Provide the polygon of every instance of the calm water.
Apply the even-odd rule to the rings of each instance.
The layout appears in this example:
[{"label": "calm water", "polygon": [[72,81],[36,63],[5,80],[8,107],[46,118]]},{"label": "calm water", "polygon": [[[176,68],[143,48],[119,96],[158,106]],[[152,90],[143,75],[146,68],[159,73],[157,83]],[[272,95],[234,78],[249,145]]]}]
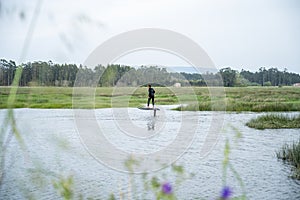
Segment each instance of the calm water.
[{"label": "calm water", "polygon": [[[243,181],[248,199],[300,199],[300,183],[287,177],[290,175],[290,167],[277,159],[275,153],[283,144],[291,142],[300,138],[300,129],[284,130],[256,130],[248,128],[244,124],[249,120],[262,114],[250,113],[234,113],[224,114],[216,112],[183,112],[172,111],[167,107],[161,107],[154,119],[152,111],[142,111],[136,108],[122,109],[100,109],[95,111],[93,117],[86,115],[85,110],[74,116],[73,110],[55,109],[51,110],[33,109],[19,109],[15,110],[19,130],[23,139],[22,145],[13,136],[5,151],[5,161],[3,182],[0,191],[0,199],[55,199],[59,198],[57,192],[53,189],[52,182],[57,181],[59,177],[66,177],[70,176],[74,177],[75,196],[81,194],[84,198],[107,199],[110,193],[114,193],[118,198],[130,199],[136,195],[136,199],[154,199],[151,194],[142,195],[143,191],[142,175],[135,174],[131,183],[128,173],[124,172],[124,160],[119,151],[129,155],[138,153],[149,156],[143,169],[151,171],[149,176],[165,177],[162,179],[174,183],[175,179],[174,174],[169,167],[160,170],[160,161],[171,162],[177,158],[176,164],[183,165],[186,172],[195,174],[195,176],[181,183],[179,187],[175,187],[175,192],[179,199],[194,199],[199,198],[216,199],[222,186],[222,164],[224,147],[226,139],[231,143],[230,161]],[[103,137],[90,135],[88,131],[84,134],[78,126],[78,122],[87,126],[86,131],[90,129],[90,122],[95,120],[99,127],[99,134],[103,132]],[[242,190],[234,174],[228,171],[227,182],[233,189],[235,195],[240,195]],[[7,110],[0,110],[1,125]],[[237,129],[241,134],[241,138],[237,139]],[[116,151],[109,149],[106,143],[110,144],[109,148],[116,147]],[[130,192],[130,185],[134,185],[134,191]],[[8,130],[4,138],[9,139]],[[222,126],[222,131],[217,130]],[[178,137],[180,142],[176,143]],[[98,144],[100,138],[102,143]]]}]

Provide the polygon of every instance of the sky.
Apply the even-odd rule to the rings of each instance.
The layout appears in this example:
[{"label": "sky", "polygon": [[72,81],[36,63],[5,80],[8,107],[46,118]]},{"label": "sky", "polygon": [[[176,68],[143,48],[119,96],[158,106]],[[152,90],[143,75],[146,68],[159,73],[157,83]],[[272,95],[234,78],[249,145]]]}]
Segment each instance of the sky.
[{"label": "sky", "polygon": [[[291,72],[300,73],[300,1],[296,0],[172,0],[54,0],[45,0],[41,1],[39,12],[34,12],[39,0],[0,0],[0,58],[15,60],[18,64],[30,61],[47,61],[51,60],[55,63],[72,63],[83,64],[93,50],[109,39],[119,34],[136,29],[147,28],[157,28],[171,30],[186,36],[203,48],[218,69],[229,67],[238,70],[242,69],[256,71],[261,67],[276,67],[282,71],[285,67]],[[164,51],[142,49],[123,56],[113,62],[132,66],[147,65],[170,66],[174,67],[190,66],[187,62],[176,56]]]}]

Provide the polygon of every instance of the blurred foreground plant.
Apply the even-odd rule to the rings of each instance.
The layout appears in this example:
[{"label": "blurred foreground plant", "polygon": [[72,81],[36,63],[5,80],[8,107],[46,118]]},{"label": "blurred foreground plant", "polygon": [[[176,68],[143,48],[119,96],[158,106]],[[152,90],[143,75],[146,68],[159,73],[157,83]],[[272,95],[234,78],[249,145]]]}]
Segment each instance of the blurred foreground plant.
[{"label": "blurred foreground plant", "polygon": [[61,197],[63,197],[64,200],[68,200],[72,199],[74,195],[73,186],[73,178],[74,177],[70,176],[66,178],[62,178],[58,181],[53,183],[54,188],[58,191]]},{"label": "blurred foreground plant", "polygon": [[[151,192],[154,196],[156,200],[173,200],[178,199],[176,195],[176,189],[178,189],[183,181],[190,179],[195,175],[186,173],[183,166],[173,164],[170,167],[173,173],[176,180],[170,181],[172,178],[168,178],[165,176],[159,177],[156,175],[149,176],[149,173],[144,173],[142,176],[144,187],[144,192]],[[230,200],[228,199],[237,200],[246,200],[246,193],[244,184],[240,176],[233,166],[230,160],[230,155],[231,149],[229,139],[226,139],[225,143],[224,152],[224,158],[222,162],[223,170],[223,185],[219,193],[219,196],[215,198],[218,200]],[[130,183],[134,182],[133,181],[134,165],[139,165],[139,162],[132,157],[131,157],[125,161],[125,165],[130,173]],[[241,189],[241,192],[235,191],[233,189],[227,181],[228,173],[232,173],[233,177],[237,180],[238,184]],[[237,141],[242,136],[241,132],[237,129],[232,126],[231,127],[235,133],[235,144]],[[130,184],[130,191],[136,190],[134,184]],[[139,198],[129,195],[129,199],[139,199]],[[117,199],[112,193],[110,199]],[[143,199],[147,199],[145,193]],[[239,196],[238,193],[242,193]],[[121,196],[120,199],[124,199]]]}]

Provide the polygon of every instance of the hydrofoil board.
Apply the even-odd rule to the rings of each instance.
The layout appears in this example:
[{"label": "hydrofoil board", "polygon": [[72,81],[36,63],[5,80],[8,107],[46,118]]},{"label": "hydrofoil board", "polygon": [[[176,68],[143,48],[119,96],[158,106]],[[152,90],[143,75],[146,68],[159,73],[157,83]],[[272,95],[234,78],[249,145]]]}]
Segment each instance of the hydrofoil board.
[{"label": "hydrofoil board", "polygon": [[145,107],[140,107],[137,109],[144,110],[161,110],[159,108],[155,108]]}]

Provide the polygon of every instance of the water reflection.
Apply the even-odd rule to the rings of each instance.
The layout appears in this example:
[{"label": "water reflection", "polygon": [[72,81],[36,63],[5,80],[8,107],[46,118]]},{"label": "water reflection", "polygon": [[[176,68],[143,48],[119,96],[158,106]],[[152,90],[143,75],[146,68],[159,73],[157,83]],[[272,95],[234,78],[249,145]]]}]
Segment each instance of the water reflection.
[{"label": "water reflection", "polygon": [[150,119],[147,124],[148,131],[155,130],[155,127],[156,119],[157,118],[154,117],[150,118]]}]

